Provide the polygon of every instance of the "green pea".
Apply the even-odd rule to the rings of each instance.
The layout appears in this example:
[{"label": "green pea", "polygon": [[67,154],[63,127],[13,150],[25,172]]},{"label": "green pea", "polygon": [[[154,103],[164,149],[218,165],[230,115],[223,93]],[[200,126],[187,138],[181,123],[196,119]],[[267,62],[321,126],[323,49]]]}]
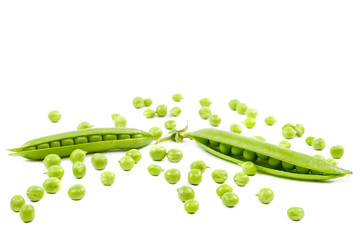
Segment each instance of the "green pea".
[{"label": "green pea", "polygon": [[60,190],[61,186],[61,182],[58,178],[52,177],[48,177],[43,183],[43,188],[46,192],[50,194],[54,194],[58,192]]},{"label": "green pea", "polygon": [[142,108],[144,105],[144,99],[141,97],[135,97],[132,101],[133,106],[136,108]]},{"label": "green pea", "polygon": [[283,169],[287,170],[288,171],[295,169],[295,165],[288,163],[283,161],[281,164],[282,164]]},{"label": "green pea", "polygon": [[296,129],[295,131],[293,127],[286,127],[282,129],[282,134],[286,139],[290,139],[294,138],[296,134]]},{"label": "green pea", "polygon": [[333,159],[329,158],[331,159],[327,159],[325,160],[335,166],[339,165],[338,164],[338,162],[337,162]]},{"label": "green pea", "polygon": [[234,155],[238,156],[242,156],[244,151],[244,149],[238,147],[232,146],[231,149],[231,153]]},{"label": "green pea", "polygon": [[304,210],[302,208],[298,207],[292,207],[287,210],[287,214],[290,219],[294,221],[298,221],[302,219],[304,216]]},{"label": "green pea", "polygon": [[181,150],[173,148],[174,149],[170,149],[167,153],[167,158],[168,158],[170,162],[176,163],[182,160],[183,156],[183,154]]},{"label": "green pea", "polygon": [[102,170],[106,168],[108,161],[105,155],[104,155],[100,153],[96,153],[92,156],[91,160],[92,166],[93,164],[94,169],[98,170]]},{"label": "green pea", "polygon": [[227,207],[233,207],[237,205],[239,201],[239,199],[237,195],[235,193],[231,192],[227,192],[222,195],[222,200],[223,204]]},{"label": "green pea", "polygon": [[75,149],[71,154],[69,158],[70,158],[70,159],[73,163],[78,161],[82,162],[86,159],[85,158],[87,152],[81,149]]},{"label": "green pea", "polygon": [[199,160],[192,162],[190,165],[190,169],[197,169],[201,171],[202,173],[208,168],[209,168],[204,161],[200,160]]},{"label": "green pea", "polygon": [[219,115],[215,114],[214,114],[210,116],[209,119],[210,124],[215,127],[219,126],[221,122],[221,119]]},{"label": "green pea", "polygon": [[199,99],[201,100],[199,101],[201,106],[204,107],[209,107],[212,103],[210,99],[208,98],[201,98],[203,99]]},{"label": "green pea", "polygon": [[108,171],[104,171],[100,176],[101,183],[105,186],[111,186],[115,181],[115,174],[112,172]]},{"label": "green pea", "polygon": [[153,127],[151,128],[150,128],[149,132],[155,139],[159,139],[162,135],[162,131],[161,128],[157,127]]},{"label": "green pea", "polygon": [[258,111],[252,108],[248,108],[245,113],[248,118],[252,118],[254,119],[256,118],[258,113],[256,112]]},{"label": "green pea", "polygon": [[287,127],[290,127],[294,129],[294,125],[291,123],[285,123],[287,124],[283,125],[282,130]]},{"label": "green pea", "polygon": [[45,157],[43,161],[42,161],[46,168],[48,169],[52,166],[56,165],[60,165],[61,163],[61,159],[59,155],[55,154],[50,154],[46,156]]},{"label": "green pea", "polygon": [[135,164],[139,162],[140,161],[142,157],[140,151],[136,149],[132,149],[128,151],[127,151],[126,155],[132,157],[135,162]]},{"label": "green pea", "polygon": [[189,213],[189,214],[193,214],[198,211],[199,207],[199,203],[195,200],[194,199],[190,199],[190,200],[185,201],[184,206],[185,211]]},{"label": "green pea", "polygon": [[144,106],[149,107],[147,106],[151,106],[153,102],[152,99],[146,98],[148,99],[144,99]]},{"label": "green pea", "polygon": [[171,130],[175,128],[176,126],[176,121],[174,120],[169,120],[165,122],[164,125],[167,130]]},{"label": "green pea", "polygon": [[230,109],[235,111],[236,109],[237,104],[241,102],[237,99],[233,99],[231,100],[230,100],[228,104],[230,108]]},{"label": "green pea", "polygon": [[116,118],[121,116],[121,115],[117,113],[113,113],[115,114],[112,114],[112,120],[114,121]]},{"label": "green pea", "polygon": [[280,160],[273,158],[270,157],[268,160],[268,164],[272,167],[277,169],[281,167],[282,166],[282,162]]},{"label": "green pea", "polygon": [[207,119],[211,116],[211,112],[212,113],[210,108],[208,107],[201,107],[199,110],[199,114],[202,119]]},{"label": "green pea", "polygon": [[195,197],[195,193],[193,189],[191,187],[187,186],[183,186],[177,189],[179,199],[184,202],[188,200],[194,199]]},{"label": "green pea", "polygon": [[212,173],[212,179],[217,183],[221,183],[221,184],[225,182],[227,180],[228,176],[227,172],[224,170],[218,169],[220,170],[214,170]]},{"label": "green pea", "polygon": [[10,203],[10,208],[15,212],[19,212],[22,207],[23,207],[25,203],[25,199],[20,195],[16,195],[12,197]]},{"label": "green pea", "polygon": [[344,154],[344,150],[343,146],[339,145],[335,145],[337,146],[332,146],[330,149],[330,153],[333,158],[336,159],[340,159]]},{"label": "green pea", "polygon": [[134,159],[132,157],[128,156],[125,156],[123,157],[118,161],[120,165],[121,168],[125,171],[129,171],[134,167],[135,163]]},{"label": "green pea", "polygon": [[163,146],[157,145],[153,145],[150,149],[149,153],[151,158],[155,161],[160,161],[164,159],[166,155],[166,148]]},{"label": "green pea", "polygon": [[170,111],[171,116],[172,116],[176,117],[180,115],[182,111],[180,107],[177,106],[173,107]]},{"label": "green pea", "polygon": [[236,110],[239,114],[244,115],[245,115],[246,112],[248,108],[246,104],[244,103],[238,103],[236,106]]},{"label": "green pea", "polygon": [[319,138],[315,139],[312,143],[312,147],[316,150],[323,150],[326,146],[325,140],[322,138]]},{"label": "green pea", "polygon": [[159,117],[165,117],[167,113],[167,106],[162,104],[163,105],[158,105],[156,109],[156,112]]},{"label": "green pea", "polygon": [[231,132],[241,134],[242,130],[241,126],[237,124],[234,124],[230,125],[230,130]]},{"label": "green pea", "polygon": [[51,166],[45,174],[46,174],[50,177],[55,177],[59,179],[61,179],[62,178],[64,174],[64,170],[61,166],[57,165],[53,165],[55,166]]},{"label": "green pea", "polygon": [[125,128],[127,124],[127,121],[125,117],[123,116],[118,116],[113,119],[114,123],[114,126],[117,127],[121,128]]},{"label": "green pea", "polygon": [[299,138],[300,137],[304,134],[305,130],[305,127],[301,124],[297,124],[294,126],[295,132],[296,130],[296,134]]},{"label": "green pea", "polygon": [[35,217],[35,208],[32,206],[34,205],[26,204],[25,205],[24,204],[20,210],[20,218],[21,218],[23,222],[27,223],[33,221]]},{"label": "green pea", "polygon": [[165,180],[169,183],[171,184],[175,184],[180,180],[181,176],[180,171],[177,169],[170,169],[166,171],[165,170],[164,176]]},{"label": "green pea", "polygon": [[193,169],[189,171],[188,176],[188,182],[193,185],[197,185],[201,183],[202,181],[202,174],[201,170],[197,169]]},{"label": "green pea", "polygon": [[270,116],[269,116],[264,119],[265,123],[269,126],[272,126],[278,121],[274,118],[276,117]]},{"label": "green pea", "polygon": [[68,195],[71,199],[76,201],[80,200],[85,196],[86,192],[86,190],[84,186],[80,184],[74,184],[76,185],[72,185],[68,190]]},{"label": "green pea", "polygon": [[248,184],[249,180],[249,176],[246,174],[242,172],[239,172],[235,174],[233,179],[235,183],[239,186],[246,186]]},{"label": "green pea", "polygon": [[230,154],[231,150],[231,147],[233,147],[227,144],[221,143],[220,142],[219,147],[220,152],[226,155]]},{"label": "green pea", "polygon": [[44,194],[44,189],[39,186],[30,186],[27,190],[26,194],[29,200],[33,202],[37,202],[41,200],[43,198]]},{"label": "green pea", "polygon": [[312,144],[315,139],[314,137],[307,137],[305,140],[307,144],[307,145],[312,146]]},{"label": "green pea", "polygon": [[210,146],[215,147],[219,147],[220,143],[216,141],[210,140],[209,141]]},{"label": "green pea", "polygon": [[310,170],[309,169],[298,166],[295,167],[297,173],[302,174],[308,174]]},{"label": "green pea", "polygon": [[150,109],[145,109],[143,115],[147,118],[153,118],[155,116],[156,112],[154,110]]},{"label": "green pea", "polygon": [[250,176],[252,176],[256,174],[257,170],[256,166],[253,162],[249,161],[247,161],[241,165],[242,168],[244,173]]},{"label": "green pea", "polygon": [[249,161],[253,161],[257,160],[257,154],[255,152],[245,149],[243,152],[243,156],[245,160]]},{"label": "green pea", "polygon": [[59,111],[55,110],[54,110],[50,112],[49,111],[48,118],[51,122],[56,123],[61,119],[61,113]]},{"label": "green pea", "polygon": [[246,118],[242,123],[244,124],[246,128],[251,129],[256,125],[256,120],[252,118]]},{"label": "green pea", "polygon": [[157,176],[160,175],[161,172],[164,171],[160,166],[154,164],[150,164],[152,165],[149,165],[147,169],[149,173],[153,176]]},{"label": "green pea", "polygon": [[263,203],[264,204],[269,204],[274,198],[274,194],[272,190],[268,188],[263,188],[255,195],[258,196],[259,201]]},{"label": "green pea", "polygon": [[78,126],[77,129],[79,130],[84,129],[88,129],[93,127],[94,126],[89,123],[90,122],[83,121],[85,122],[81,122]]},{"label": "green pea", "polygon": [[78,162],[74,162],[72,166],[73,175],[78,179],[79,179],[83,178],[86,174],[86,166],[83,162],[77,161]]},{"label": "green pea", "polygon": [[222,198],[223,195],[228,192],[232,192],[233,190],[233,189],[230,185],[226,184],[221,184],[221,185],[217,187],[216,192],[219,197]]},{"label": "green pea", "polygon": [[282,140],[281,142],[280,140],[279,146],[283,147],[284,148],[290,149],[291,147],[291,143],[290,142],[286,140]]},{"label": "green pea", "polygon": [[176,102],[180,102],[183,98],[184,97],[180,94],[174,94],[172,97],[172,99]]}]

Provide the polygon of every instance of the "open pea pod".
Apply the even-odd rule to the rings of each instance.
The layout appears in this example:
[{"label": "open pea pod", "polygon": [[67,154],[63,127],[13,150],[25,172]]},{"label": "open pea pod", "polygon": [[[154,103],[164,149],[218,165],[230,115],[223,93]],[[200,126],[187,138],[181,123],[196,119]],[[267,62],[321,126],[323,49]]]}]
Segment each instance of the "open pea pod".
[{"label": "open pea pod", "polygon": [[[331,179],[345,176],[352,173],[349,171],[338,167],[326,161],[316,157],[308,155],[285,148],[269,143],[252,138],[230,132],[212,128],[208,128],[192,132],[186,132],[182,130],[175,133],[168,139],[178,139],[182,142],[182,138],[189,138],[195,140],[203,149],[212,154],[227,161],[240,165],[246,161],[242,155],[234,155],[231,150],[233,148],[250,151],[256,153],[257,158],[254,161],[258,171],[280,177],[303,180],[312,180],[317,181]],[[275,159],[280,162],[284,162],[293,167],[291,170],[279,166],[275,167],[269,164],[268,159]],[[302,171],[297,170],[302,168]],[[220,146],[227,146],[223,148]]]},{"label": "open pea pod", "polygon": [[27,142],[20,147],[8,150],[15,152],[9,155],[16,156],[20,156],[34,160],[43,160],[46,155],[51,154],[57,154],[61,157],[69,157],[72,151],[76,149],[81,149],[89,153],[98,152],[103,152],[113,150],[126,150],[143,147],[151,143],[154,139],[151,134],[137,129],[127,128],[88,128],[90,129],[85,129],[57,134],[52,135],[35,139]]}]

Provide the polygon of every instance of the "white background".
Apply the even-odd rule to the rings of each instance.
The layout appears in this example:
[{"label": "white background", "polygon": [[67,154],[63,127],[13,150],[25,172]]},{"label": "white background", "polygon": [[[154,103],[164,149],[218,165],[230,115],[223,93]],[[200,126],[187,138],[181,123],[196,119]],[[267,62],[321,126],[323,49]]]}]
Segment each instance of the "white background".
[{"label": "white background", "polygon": [[[358,201],[359,181],[358,170],[360,166],[357,152],[359,148],[359,96],[358,89],[360,57],[360,6],[359,1],[135,1],[5,1],[0,2],[0,100],[1,104],[0,171],[0,239],[64,239],[69,236],[74,239],[103,238],[136,239],[203,239],[254,238],[299,239],[304,237],[312,239],[358,239],[358,217],[360,213]],[[221,129],[229,129],[230,124],[243,122],[244,117],[230,110],[226,104],[234,97],[258,110],[257,126],[251,130],[243,128],[243,134],[248,136],[263,135],[267,141],[277,144],[282,139],[281,126],[287,122],[303,124],[306,128],[305,136],[291,140],[292,149],[310,154],[319,154],[304,143],[306,135],[326,138],[327,146],[320,154],[330,158],[329,149],[332,145],[343,144],[346,152],[338,166],[354,171],[352,176],[321,183],[288,180],[261,174],[252,177],[246,187],[237,187],[231,178],[241,168],[210,155],[188,140],[181,144],[168,142],[163,144],[168,149],[175,147],[183,150],[184,158],[180,163],[171,163],[166,159],[159,163],[164,169],[179,168],[182,174],[180,182],[175,185],[168,184],[162,176],[152,178],[145,169],[153,162],[148,155],[150,146],[141,149],[143,159],[129,172],[121,171],[117,161],[126,153],[120,152],[106,154],[109,160],[107,169],[116,172],[116,181],[112,187],[103,187],[99,181],[100,172],[92,168],[89,154],[85,161],[89,170],[83,179],[77,180],[72,176],[70,160],[64,158],[62,164],[65,170],[61,191],[54,195],[46,194],[41,201],[33,204],[36,210],[36,219],[27,225],[9,207],[10,198],[17,193],[25,196],[27,187],[41,184],[46,178],[44,164],[19,157],[10,157],[6,149],[19,146],[30,139],[76,129],[78,123],[88,121],[98,127],[112,127],[111,113],[120,113],[128,119],[128,126],[146,130],[153,126],[160,126],[171,117],[147,119],[142,115],[144,109],[135,110],[130,103],[135,96],[150,97],[154,102],[152,108],[159,104],[182,107],[183,113],[176,119],[180,128],[188,121],[190,131],[211,126],[198,116],[199,98],[208,97],[214,102],[211,109],[222,117]],[[202,159],[211,167],[204,174],[202,183],[194,188],[201,209],[191,216],[184,211],[182,202],[178,199],[176,189],[182,185],[187,185],[187,172],[192,161]],[[240,199],[239,205],[232,209],[224,207],[215,192],[217,185],[211,178],[211,170],[223,169],[229,172],[228,182]],[[74,183],[82,183],[88,191],[83,200],[76,202],[68,199],[67,190]],[[261,187],[269,187],[275,192],[275,198],[270,205],[262,205],[255,195]],[[293,222],[286,216],[286,209],[297,205],[304,209],[305,217],[299,222]],[[62,114],[61,122],[54,124],[47,119],[48,112],[57,108]],[[280,121],[272,127],[265,126],[263,119],[271,114]],[[172,101],[171,95],[180,92],[185,98],[179,104]]]}]

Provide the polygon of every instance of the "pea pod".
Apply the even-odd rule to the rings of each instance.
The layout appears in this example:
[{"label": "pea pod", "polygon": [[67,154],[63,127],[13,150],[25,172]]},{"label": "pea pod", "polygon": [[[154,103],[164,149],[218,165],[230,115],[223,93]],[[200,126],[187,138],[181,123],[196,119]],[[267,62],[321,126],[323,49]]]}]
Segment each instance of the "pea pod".
[{"label": "pea pod", "polygon": [[14,153],[10,154],[10,155],[23,157],[34,160],[43,160],[46,155],[51,154],[57,154],[61,157],[69,157],[72,151],[76,149],[81,149],[89,153],[97,152],[101,152],[113,150],[127,150],[144,147],[152,142],[154,138],[151,134],[137,129],[127,128],[88,128],[90,129],[85,129],[57,134],[52,135],[35,139],[27,142],[18,148],[8,149]]}]

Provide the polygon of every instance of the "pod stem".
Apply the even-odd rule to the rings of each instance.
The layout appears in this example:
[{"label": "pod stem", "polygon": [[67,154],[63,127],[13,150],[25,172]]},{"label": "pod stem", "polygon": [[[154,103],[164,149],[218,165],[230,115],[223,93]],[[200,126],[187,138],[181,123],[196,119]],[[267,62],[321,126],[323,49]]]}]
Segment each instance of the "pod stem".
[{"label": "pod stem", "polygon": [[183,142],[183,139],[186,138],[191,138],[186,136],[186,132],[188,128],[188,123],[183,129],[179,130],[174,129],[170,130],[166,137],[156,140],[156,143],[158,143],[170,140],[177,142]]}]

